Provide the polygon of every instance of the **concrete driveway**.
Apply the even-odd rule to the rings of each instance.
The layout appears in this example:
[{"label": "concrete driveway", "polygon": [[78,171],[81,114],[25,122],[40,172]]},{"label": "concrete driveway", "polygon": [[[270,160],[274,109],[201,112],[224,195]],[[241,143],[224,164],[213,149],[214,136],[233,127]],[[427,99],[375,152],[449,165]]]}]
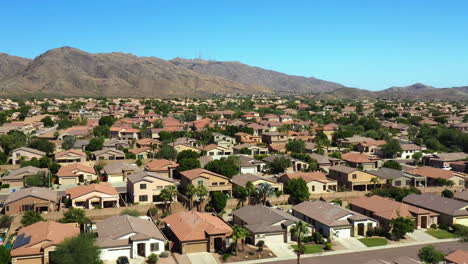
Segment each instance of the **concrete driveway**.
[{"label": "concrete driveway", "polygon": [[272,250],[273,253],[278,257],[282,257],[295,256],[294,250],[290,247],[290,244],[284,242],[284,241],[283,237],[271,236],[273,237],[266,237],[261,240],[265,240],[265,245]]},{"label": "concrete driveway", "polygon": [[204,263],[209,264],[214,264],[218,263],[213,255],[213,254],[206,252],[201,252],[197,253],[192,253],[186,254],[191,263],[194,264]]},{"label": "concrete driveway", "polygon": [[406,236],[415,240],[416,241],[420,242],[427,241],[434,241],[438,240],[438,239],[426,233],[426,230],[422,229],[418,229],[416,230],[415,230],[411,233],[407,233]]},{"label": "concrete driveway", "polygon": [[364,248],[367,248],[364,244],[360,242],[357,238],[353,237],[350,237],[346,238],[340,238],[333,240],[337,243],[341,244],[344,248],[352,250],[356,250]]}]

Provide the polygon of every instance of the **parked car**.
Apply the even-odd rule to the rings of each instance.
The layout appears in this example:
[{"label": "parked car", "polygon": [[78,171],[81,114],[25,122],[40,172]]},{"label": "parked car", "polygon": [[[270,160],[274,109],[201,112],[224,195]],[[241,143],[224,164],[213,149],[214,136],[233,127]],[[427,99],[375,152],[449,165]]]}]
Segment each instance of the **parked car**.
[{"label": "parked car", "polygon": [[120,256],[119,258],[118,256],[117,263],[118,264],[129,264],[129,259],[125,256]]}]

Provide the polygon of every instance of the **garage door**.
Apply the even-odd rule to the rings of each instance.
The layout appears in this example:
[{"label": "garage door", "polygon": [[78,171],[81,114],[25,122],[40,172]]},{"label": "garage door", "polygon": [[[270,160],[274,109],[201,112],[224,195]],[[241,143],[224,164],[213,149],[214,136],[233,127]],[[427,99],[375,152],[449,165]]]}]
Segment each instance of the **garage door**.
[{"label": "garage door", "polygon": [[454,219],[454,224],[458,224],[468,226],[468,217],[458,217]]},{"label": "garage door", "polygon": [[129,247],[127,248],[123,248],[105,249],[101,249],[101,259],[106,260],[115,260],[119,257],[121,256],[125,256],[129,258],[132,256],[130,256],[131,248]]},{"label": "garage door", "polygon": [[351,229],[349,228],[347,229],[335,229],[333,230],[334,234],[334,237],[337,238],[342,238],[351,237]]},{"label": "garage door", "polygon": [[201,252],[208,252],[207,243],[195,243],[193,244],[183,244],[183,254]]},{"label": "garage door", "polygon": [[25,259],[17,259],[16,262],[18,264],[42,264],[42,258],[29,258]]},{"label": "garage door", "polygon": [[283,242],[284,244],[284,235],[283,233],[281,234],[265,234],[263,238],[256,238],[256,241],[260,240],[264,240],[266,242],[264,243],[270,242],[274,242],[278,243],[279,242]]}]

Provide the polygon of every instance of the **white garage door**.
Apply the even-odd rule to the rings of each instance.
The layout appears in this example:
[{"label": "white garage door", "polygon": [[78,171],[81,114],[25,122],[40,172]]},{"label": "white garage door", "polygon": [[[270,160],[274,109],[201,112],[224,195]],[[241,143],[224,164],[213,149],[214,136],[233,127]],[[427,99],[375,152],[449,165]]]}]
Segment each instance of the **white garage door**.
[{"label": "white garage door", "polygon": [[129,247],[125,248],[111,248],[101,249],[101,259],[104,260],[115,260],[119,257],[121,256],[125,256],[129,258],[132,256],[130,256],[131,248]]},{"label": "white garage door", "polygon": [[334,232],[334,237],[337,238],[342,238],[351,237],[351,229],[336,229],[332,232]]}]

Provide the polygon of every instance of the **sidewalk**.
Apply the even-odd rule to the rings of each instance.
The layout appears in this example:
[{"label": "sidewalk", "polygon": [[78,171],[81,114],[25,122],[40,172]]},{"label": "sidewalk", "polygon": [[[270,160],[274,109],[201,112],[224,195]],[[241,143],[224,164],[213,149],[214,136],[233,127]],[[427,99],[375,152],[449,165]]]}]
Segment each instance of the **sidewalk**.
[{"label": "sidewalk", "polygon": [[[458,239],[436,239],[438,240],[425,241],[421,241],[405,243],[386,245],[385,246],[369,247],[363,248],[358,250],[354,249],[350,249],[324,252],[315,254],[307,254],[301,255],[301,258],[307,258],[343,254],[378,250],[394,248],[414,246],[420,245],[440,243],[458,241]],[[263,263],[279,261],[296,259],[296,257],[281,257],[265,259],[237,262],[233,262],[229,264],[233,264],[237,263],[240,264]]]}]

